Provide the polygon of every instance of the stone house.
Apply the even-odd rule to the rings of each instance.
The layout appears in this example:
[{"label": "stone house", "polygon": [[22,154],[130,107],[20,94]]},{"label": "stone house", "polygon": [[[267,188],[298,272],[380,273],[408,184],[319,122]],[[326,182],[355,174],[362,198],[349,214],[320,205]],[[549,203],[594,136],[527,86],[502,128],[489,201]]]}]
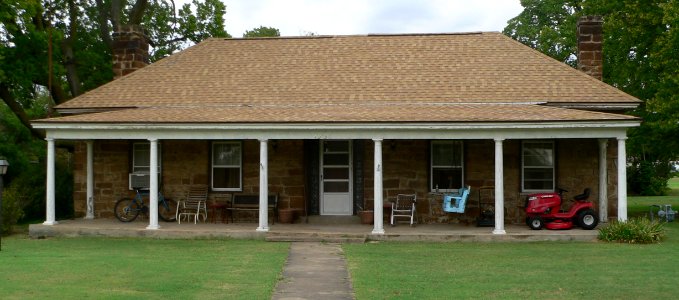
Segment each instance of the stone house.
[{"label": "stone house", "polygon": [[[625,149],[626,129],[640,125],[640,119],[621,114],[636,107],[641,101],[601,82],[601,19],[589,16],[579,23],[580,72],[496,32],[437,34],[410,34],[229,39],[213,38],[145,67],[148,44],[136,27],[120,28],[113,63],[118,79],[56,107],[63,116],[35,121],[33,125],[46,131],[48,144],[47,213],[45,225],[57,224],[54,215],[54,140],[76,141],[74,208],[87,218],[111,218],[115,200],[129,195],[136,175],[144,176],[153,202],[161,185],[164,194],[177,199],[193,184],[208,184],[211,196],[226,193],[257,193],[263,203],[272,192],[279,196],[281,207],[295,208],[309,215],[355,215],[361,207],[379,207],[399,193],[417,193],[421,221],[470,223],[480,214],[477,200],[488,196],[494,209],[494,233],[503,235],[505,222],[522,222],[522,207],[526,194],[563,187],[574,193],[590,187],[601,221],[611,218],[626,219]],[[468,185],[473,189],[467,212],[433,220],[427,200],[432,192],[453,190]],[[375,209],[374,235],[384,233],[381,209]],[[270,229],[264,207],[260,210],[258,232]],[[157,218],[150,217],[148,229],[159,229]],[[478,193],[482,186],[488,194]],[[151,205],[152,216],[158,210]]]}]

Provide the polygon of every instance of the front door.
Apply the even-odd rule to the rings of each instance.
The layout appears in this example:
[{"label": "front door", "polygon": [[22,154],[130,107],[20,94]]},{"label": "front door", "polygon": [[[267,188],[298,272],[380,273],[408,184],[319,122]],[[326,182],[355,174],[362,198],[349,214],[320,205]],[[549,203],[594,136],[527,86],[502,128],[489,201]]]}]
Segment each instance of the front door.
[{"label": "front door", "polygon": [[322,215],[353,215],[352,202],[352,168],[351,141],[345,140],[327,140],[321,142],[321,202],[320,209]]}]

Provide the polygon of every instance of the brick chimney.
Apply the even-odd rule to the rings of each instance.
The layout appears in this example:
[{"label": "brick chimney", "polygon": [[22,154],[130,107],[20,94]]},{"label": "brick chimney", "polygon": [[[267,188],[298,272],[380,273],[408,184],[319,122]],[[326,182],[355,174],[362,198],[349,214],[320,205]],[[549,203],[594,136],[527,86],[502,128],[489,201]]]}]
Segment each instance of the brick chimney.
[{"label": "brick chimney", "polygon": [[603,20],[601,16],[582,16],[577,23],[577,47],[578,69],[599,80],[602,80],[603,64],[602,50],[603,38]]},{"label": "brick chimney", "polygon": [[149,48],[148,39],[140,25],[121,25],[113,32],[112,37],[113,41],[112,56],[114,79],[124,76],[148,65],[149,55]]}]

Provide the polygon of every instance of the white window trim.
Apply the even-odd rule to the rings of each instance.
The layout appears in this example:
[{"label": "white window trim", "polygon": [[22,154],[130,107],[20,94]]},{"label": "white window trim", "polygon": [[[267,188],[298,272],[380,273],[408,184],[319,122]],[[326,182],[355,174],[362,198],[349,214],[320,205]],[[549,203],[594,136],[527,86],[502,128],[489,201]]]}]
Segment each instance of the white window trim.
[{"label": "white window trim", "polygon": [[[211,190],[216,191],[238,191],[238,192],[243,190],[243,145],[242,141],[214,141],[211,143],[210,160],[210,172],[211,176],[210,181],[210,186]],[[227,144],[238,145],[240,148],[241,157],[240,158],[240,165],[214,165],[214,146],[220,144]],[[220,168],[239,168],[239,187],[235,188],[214,188],[214,173],[215,167]]]},{"label": "white window trim", "polygon": [[[556,179],[555,175],[556,169],[555,165],[556,163],[556,155],[555,142],[552,140],[530,140],[526,141],[522,141],[521,148],[521,189],[522,193],[548,192],[552,192],[555,191]],[[525,189],[525,168],[526,170],[524,155],[524,148],[527,146],[525,145],[533,143],[547,143],[551,144],[552,148],[552,154],[553,158],[552,161],[552,165],[549,167],[542,166],[528,167],[534,169],[552,169],[552,189]]]},{"label": "white window trim", "polygon": [[[459,168],[461,171],[462,183],[460,184],[464,185],[465,180],[464,175],[464,164],[465,159],[464,156],[464,142],[460,140],[432,140],[430,144],[430,152],[429,173],[429,177],[430,192],[437,192],[436,187],[432,186],[434,181],[433,177],[434,173],[433,171],[435,167],[446,167]],[[434,155],[433,144],[454,144],[459,142],[460,152],[460,166],[434,166]],[[438,189],[438,192],[457,192],[459,189]]]}]

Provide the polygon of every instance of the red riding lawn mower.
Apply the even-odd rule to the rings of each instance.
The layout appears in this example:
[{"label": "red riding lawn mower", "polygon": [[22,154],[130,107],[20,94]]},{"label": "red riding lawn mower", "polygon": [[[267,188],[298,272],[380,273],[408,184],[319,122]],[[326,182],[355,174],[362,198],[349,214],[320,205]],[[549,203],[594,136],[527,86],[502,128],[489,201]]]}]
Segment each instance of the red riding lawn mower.
[{"label": "red riding lawn mower", "polygon": [[558,193],[540,193],[528,195],[525,206],[526,218],[526,223],[532,230],[539,230],[545,227],[548,229],[570,229],[575,225],[587,230],[594,229],[597,225],[599,220],[594,210],[593,204],[587,200],[590,195],[590,189],[586,188],[583,193],[574,197],[574,202],[568,211],[564,211],[560,210],[563,197],[563,193],[568,191],[558,188]]}]

